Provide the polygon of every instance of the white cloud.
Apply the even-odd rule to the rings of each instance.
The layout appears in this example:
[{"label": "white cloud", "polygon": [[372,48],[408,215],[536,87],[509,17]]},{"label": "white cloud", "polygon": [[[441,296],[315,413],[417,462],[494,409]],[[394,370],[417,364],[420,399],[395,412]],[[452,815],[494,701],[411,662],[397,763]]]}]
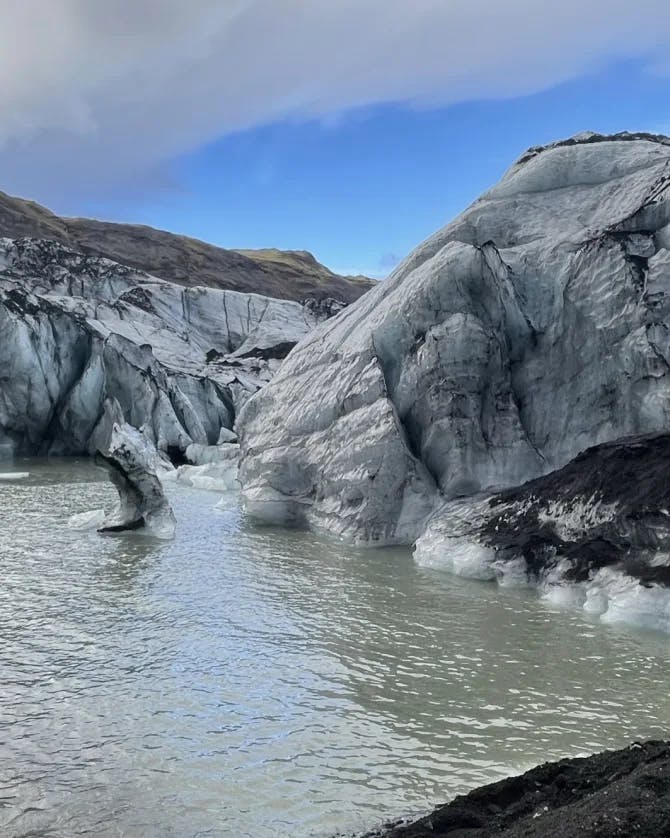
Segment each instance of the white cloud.
[{"label": "white cloud", "polygon": [[348,108],[387,101],[442,105],[479,97],[503,97],[533,92],[575,76],[612,59],[645,56],[653,68],[667,66],[670,55],[670,20],[664,0],[513,0],[0,0],[0,178],[4,184],[29,192],[39,184],[42,194],[66,187],[102,189],[116,181],[148,176],[170,158],[231,132],[280,119],[334,118]]}]

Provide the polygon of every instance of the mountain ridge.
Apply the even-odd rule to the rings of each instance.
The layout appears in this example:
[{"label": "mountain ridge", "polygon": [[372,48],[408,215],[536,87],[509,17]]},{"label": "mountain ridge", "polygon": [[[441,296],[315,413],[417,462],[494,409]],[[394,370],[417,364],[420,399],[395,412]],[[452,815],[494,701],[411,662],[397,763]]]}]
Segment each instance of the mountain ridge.
[{"label": "mountain ridge", "polygon": [[0,191],[0,236],[14,239],[23,237],[52,240],[85,254],[103,257],[186,287],[201,285],[211,288],[238,291],[300,302],[310,298],[318,300],[333,298],[349,304],[377,283],[366,277],[347,277],[336,274],[320,263],[307,251],[282,251],[274,249],[248,250],[225,249],[198,239],[144,225],[103,221],[95,219],[62,217],[34,201],[12,196]]}]

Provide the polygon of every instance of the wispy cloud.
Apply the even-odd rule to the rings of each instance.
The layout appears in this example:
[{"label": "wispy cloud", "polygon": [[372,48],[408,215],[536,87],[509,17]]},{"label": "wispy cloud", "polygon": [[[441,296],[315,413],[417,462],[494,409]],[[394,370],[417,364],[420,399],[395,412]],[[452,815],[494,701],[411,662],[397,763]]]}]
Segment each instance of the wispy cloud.
[{"label": "wispy cloud", "polygon": [[530,0],[271,0],[35,0],[0,0],[3,37],[0,43],[0,166],[4,184],[21,191],[93,188],[99,191],[117,182],[154,176],[166,160],[232,132],[286,118],[332,120],[348,109],[381,102],[405,102],[418,105],[445,104],[481,97],[503,97],[535,92],[618,58],[646,57],[653,68],[667,67],[670,59],[670,21],[665,0],[569,0],[548,4]]}]

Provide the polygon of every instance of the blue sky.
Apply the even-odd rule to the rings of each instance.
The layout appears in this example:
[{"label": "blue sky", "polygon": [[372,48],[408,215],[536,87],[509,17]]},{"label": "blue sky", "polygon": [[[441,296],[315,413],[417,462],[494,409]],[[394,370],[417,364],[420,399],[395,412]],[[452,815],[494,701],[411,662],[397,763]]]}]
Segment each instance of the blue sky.
[{"label": "blue sky", "polygon": [[[492,184],[526,147],[583,131],[670,130],[670,15],[659,0],[641,0],[635,8],[622,0],[572,0],[539,9],[529,0],[414,0],[192,0],[188,7],[179,0],[113,0],[93,6],[85,0],[0,0],[22,48],[12,53],[12,38],[0,45],[0,73],[13,81],[0,92],[0,189],[43,202],[59,213],[144,223],[201,238],[226,247],[307,249],[336,271],[383,276],[421,240],[448,221]],[[640,29],[640,18],[655,23]]]},{"label": "blue sky", "polygon": [[581,131],[670,130],[670,79],[649,73],[633,62],[626,62],[532,96],[499,101],[480,101],[443,108],[419,109],[394,104],[358,110],[334,122],[282,123],[236,134],[173,162],[174,188],[158,193],[154,202],[137,201],[85,206],[86,211],[120,219],[129,218],[202,238],[225,247],[273,247],[310,250],[336,271],[382,276],[423,239],[450,220],[493,183],[527,147],[566,137]]}]

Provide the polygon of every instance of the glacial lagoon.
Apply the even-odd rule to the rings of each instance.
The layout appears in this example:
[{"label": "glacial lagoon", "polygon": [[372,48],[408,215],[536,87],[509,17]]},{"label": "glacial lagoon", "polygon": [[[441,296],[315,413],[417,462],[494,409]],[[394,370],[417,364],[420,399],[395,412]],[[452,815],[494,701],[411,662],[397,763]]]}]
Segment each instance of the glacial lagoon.
[{"label": "glacial lagoon", "polygon": [[136,533],[109,537],[70,528],[71,515],[111,504],[116,496],[105,475],[87,461],[27,461],[13,465],[30,477],[0,483],[0,639],[0,833],[4,836],[175,836],[236,836],[308,838],[361,831],[393,816],[419,814],[458,793],[554,758],[626,745],[634,739],[665,738],[670,722],[670,643],[665,635],[592,622],[582,615],[543,604],[533,591],[505,589],[418,567],[405,549],[359,550],[302,533],[254,527],[244,520],[235,497],[168,486],[177,521],[176,539],[165,543]]}]

